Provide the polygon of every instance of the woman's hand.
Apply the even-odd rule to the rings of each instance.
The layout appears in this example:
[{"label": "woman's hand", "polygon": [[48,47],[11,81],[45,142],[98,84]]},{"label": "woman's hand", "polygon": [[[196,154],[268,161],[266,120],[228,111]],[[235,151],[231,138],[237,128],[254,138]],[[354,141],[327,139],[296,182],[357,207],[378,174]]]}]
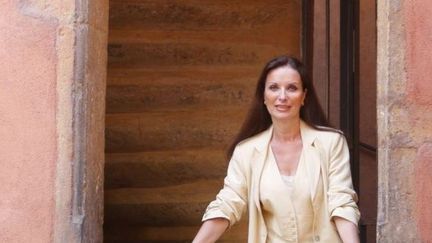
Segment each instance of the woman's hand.
[{"label": "woman's hand", "polygon": [[223,218],[213,218],[215,219],[210,219],[205,221],[202,225],[194,240],[193,239],[193,243],[212,243],[217,241],[222,235],[228,227],[229,226],[229,222],[227,219]]},{"label": "woman's hand", "polygon": [[340,217],[335,216],[333,219],[336,225],[336,227],[341,238],[344,243],[358,243],[360,242],[358,232],[357,226],[353,223],[350,221]]}]

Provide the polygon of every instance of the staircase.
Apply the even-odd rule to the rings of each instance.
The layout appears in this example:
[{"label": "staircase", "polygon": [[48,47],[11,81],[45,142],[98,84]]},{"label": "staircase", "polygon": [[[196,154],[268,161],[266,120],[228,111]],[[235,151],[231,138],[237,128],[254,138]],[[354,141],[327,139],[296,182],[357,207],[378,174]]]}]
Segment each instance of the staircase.
[{"label": "staircase", "polygon": [[[269,58],[282,53],[293,53],[298,55],[300,47],[301,4],[300,0],[141,0],[110,0],[109,58],[107,90],[105,192],[105,215],[104,234],[105,242],[161,242],[191,242],[201,223],[201,218],[205,208],[222,186],[227,164],[224,153],[227,146],[239,128],[245,115],[254,92],[255,84],[263,65]],[[243,222],[225,234],[219,242],[245,242],[247,235],[247,222]]]}]

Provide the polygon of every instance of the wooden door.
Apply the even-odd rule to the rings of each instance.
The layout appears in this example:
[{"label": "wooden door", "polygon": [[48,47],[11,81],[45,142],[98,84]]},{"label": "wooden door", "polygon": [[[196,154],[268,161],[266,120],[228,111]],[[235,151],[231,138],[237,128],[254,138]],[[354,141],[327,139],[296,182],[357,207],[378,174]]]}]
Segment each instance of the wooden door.
[{"label": "wooden door", "polygon": [[358,43],[356,59],[357,66],[356,85],[357,94],[355,102],[357,102],[356,107],[356,127],[358,134],[355,142],[358,150],[357,156],[358,166],[358,185],[360,198],[361,198],[359,206],[362,213],[361,229],[362,235],[362,242],[376,242],[377,189],[377,130],[376,97],[376,69],[377,65],[376,60],[377,55],[376,46],[376,0],[364,0],[356,2],[358,25],[358,36],[356,40]]},{"label": "wooden door", "polygon": [[351,0],[344,1],[341,7],[341,55],[343,64],[341,68],[341,127],[347,136],[351,152],[354,184],[359,196],[359,205],[362,216],[360,222],[361,243],[376,242],[377,189],[377,147],[376,84],[376,0]]}]

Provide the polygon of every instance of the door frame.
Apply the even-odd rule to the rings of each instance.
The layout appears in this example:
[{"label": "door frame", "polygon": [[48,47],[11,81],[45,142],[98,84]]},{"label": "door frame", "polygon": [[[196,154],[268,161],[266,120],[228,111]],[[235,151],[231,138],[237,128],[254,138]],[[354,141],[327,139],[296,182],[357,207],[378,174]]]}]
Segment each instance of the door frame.
[{"label": "door frame", "polygon": [[57,127],[57,158],[55,176],[55,192],[53,199],[55,206],[52,241],[60,243],[67,242],[103,242],[104,172],[105,114],[107,63],[109,1],[78,0],[80,1],[66,1],[65,5],[72,6],[72,10],[66,13],[74,16],[67,23],[59,22],[58,39],[56,45],[58,49],[64,50],[57,56],[59,64],[57,70],[59,77],[56,84],[57,92],[56,96],[57,102],[56,121]]}]

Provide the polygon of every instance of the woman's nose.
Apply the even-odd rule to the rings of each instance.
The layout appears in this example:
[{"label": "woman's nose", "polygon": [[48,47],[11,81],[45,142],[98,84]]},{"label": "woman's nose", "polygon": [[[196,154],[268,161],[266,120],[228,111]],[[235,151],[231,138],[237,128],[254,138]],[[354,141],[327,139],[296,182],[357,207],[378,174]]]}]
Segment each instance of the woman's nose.
[{"label": "woman's nose", "polygon": [[287,96],[285,90],[282,89],[279,94],[278,97],[279,100],[286,100]]}]

